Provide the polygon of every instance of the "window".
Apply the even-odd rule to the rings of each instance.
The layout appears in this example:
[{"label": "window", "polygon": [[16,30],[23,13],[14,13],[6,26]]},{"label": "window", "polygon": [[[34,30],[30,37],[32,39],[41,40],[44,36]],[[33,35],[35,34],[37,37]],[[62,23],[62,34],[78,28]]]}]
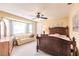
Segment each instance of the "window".
[{"label": "window", "polygon": [[[6,36],[4,35],[9,36],[10,36],[23,33],[25,34],[26,33],[32,33],[36,31],[32,29],[34,28],[35,30],[35,23],[34,22],[32,23],[25,23],[20,21],[16,21],[15,19],[8,18],[6,17],[4,18],[5,17],[1,18],[0,19],[4,20],[4,23],[2,20],[0,24],[0,32],[1,30],[0,35],[2,36]],[[6,26],[7,28],[5,30],[4,24],[5,21]],[[6,33],[6,34],[5,35],[5,33]]]},{"label": "window", "polygon": [[28,32],[31,33],[32,33],[32,27],[33,29],[32,24],[28,24]]},{"label": "window", "polygon": [[13,35],[23,33],[32,33],[33,31],[32,32],[33,26],[33,24],[29,23],[25,23],[14,21],[12,21],[12,33]]},{"label": "window", "polygon": [[13,21],[12,21],[13,33],[11,34],[15,34],[26,33],[26,24],[21,22]]},{"label": "window", "polygon": [[26,23],[26,32],[28,33],[32,33],[33,31],[32,32],[33,26],[34,25],[30,23]]}]

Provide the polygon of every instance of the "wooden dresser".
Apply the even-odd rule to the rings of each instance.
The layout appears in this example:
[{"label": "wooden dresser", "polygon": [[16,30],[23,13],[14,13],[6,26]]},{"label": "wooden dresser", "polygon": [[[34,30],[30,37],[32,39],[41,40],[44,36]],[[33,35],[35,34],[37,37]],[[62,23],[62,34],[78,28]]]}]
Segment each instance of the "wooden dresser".
[{"label": "wooden dresser", "polygon": [[5,38],[1,38],[0,41],[0,56],[10,56],[13,46],[13,41],[11,37],[3,37]]}]

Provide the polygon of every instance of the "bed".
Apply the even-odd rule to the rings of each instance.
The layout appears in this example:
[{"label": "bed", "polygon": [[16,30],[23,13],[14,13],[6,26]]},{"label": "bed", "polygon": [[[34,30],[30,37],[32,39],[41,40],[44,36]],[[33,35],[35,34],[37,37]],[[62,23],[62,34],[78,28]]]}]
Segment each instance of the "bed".
[{"label": "bed", "polygon": [[[40,49],[41,50],[51,55],[56,56],[68,56],[75,55],[76,49],[76,42],[74,36],[73,39],[70,39],[69,35],[69,31],[68,27],[56,27],[52,28],[49,28],[49,34],[41,34],[41,36],[36,35],[38,36],[36,37],[37,39],[37,53]],[[60,37],[56,36],[55,35],[57,34],[63,35],[68,38],[67,40],[66,38],[64,39],[59,36]],[[53,36],[50,34],[52,34],[56,34]]]}]

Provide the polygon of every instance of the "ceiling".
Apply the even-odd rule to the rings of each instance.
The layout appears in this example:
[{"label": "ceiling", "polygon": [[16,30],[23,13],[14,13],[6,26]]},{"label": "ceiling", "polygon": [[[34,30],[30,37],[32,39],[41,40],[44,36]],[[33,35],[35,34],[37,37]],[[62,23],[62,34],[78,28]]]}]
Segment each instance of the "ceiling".
[{"label": "ceiling", "polygon": [[55,19],[63,17],[68,15],[70,10],[70,5],[67,5],[67,3],[0,3],[0,10],[8,12],[16,15],[24,17],[28,19],[33,19],[37,12],[42,12],[40,13],[45,14],[43,15],[49,18],[47,19]]}]

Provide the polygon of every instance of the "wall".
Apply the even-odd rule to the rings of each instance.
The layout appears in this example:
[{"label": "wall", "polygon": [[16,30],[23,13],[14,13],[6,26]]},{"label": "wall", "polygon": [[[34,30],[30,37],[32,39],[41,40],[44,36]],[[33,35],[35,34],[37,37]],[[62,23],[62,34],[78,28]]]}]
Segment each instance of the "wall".
[{"label": "wall", "polygon": [[70,36],[71,38],[74,37],[76,38],[77,45],[79,48],[79,32],[73,31],[73,22],[72,24],[73,17],[78,11],[79,13],[79,4],[73,4],[71,8],[70,17],[69,18],[69,22],[70,32]]},{"label": "wall", "polygon": [[50,20],[49,19],[44,22],[44,26],[46,34],[47,33],[49,33],[49,29],[47,28],[57,26],[61,26],[65,27],[68,26],[68,17],[61,17],[63,18],[52,20],[54,19]]}]

